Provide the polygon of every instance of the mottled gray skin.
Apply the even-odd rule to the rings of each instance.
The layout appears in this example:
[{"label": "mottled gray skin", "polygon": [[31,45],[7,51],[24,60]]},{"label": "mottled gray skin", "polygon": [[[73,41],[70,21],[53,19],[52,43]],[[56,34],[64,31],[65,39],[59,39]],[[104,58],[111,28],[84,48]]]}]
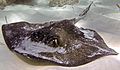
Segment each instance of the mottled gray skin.
[{"label": "mottled gray skin", "polygon": [[75,23],[75,19],[71,19],[73,20],[67,20],[57,21],[47,22],[43,24],[32,24],[25,22],[20,22],[8,24],[3,25],[2,28],[4,38],[7,45],[10,50],[17,53],[21,54],[29,59],[43,59],[51,61],[61,65],[68,66],[77,66],[85,64],[90,62],[98,58],[109,55],[115,55],[119,54],[117,53],[106,45],[104,41],[99,35],[98,33],[93,30],[89,29],[79,28],[74,25]]}]

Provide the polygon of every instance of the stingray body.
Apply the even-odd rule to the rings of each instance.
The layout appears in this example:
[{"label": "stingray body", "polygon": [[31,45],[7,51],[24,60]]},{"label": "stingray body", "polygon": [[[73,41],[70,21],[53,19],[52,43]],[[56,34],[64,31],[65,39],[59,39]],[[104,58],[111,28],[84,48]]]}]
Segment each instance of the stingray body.
[{"label": "stingray body", "polygon": [[49,22],[48,22],[44,24],[32,24],[25,22],[20,22],[16,23],[8,24],[3,25],[2,28],[4,38],[7,45],[10,50],[23,55],[26,57],[32,58],[33,59],[35,58],[40,59],[44,59],[55,62],[62,65],[69,66],[76,66],[85,64],[103,56],[112,55],[118,54],[117,53],[106,45],[103,40],[94,30],[81,28],[76,27],[73,23],[74,23],[74,20],[61,20],[63,21]]},{"label": "stingray body", "polygon": [[[2,30],[5,41],[7,45],[10,50],[19,54],[21,54],[29,59],[44,59],[49,61],[54,62],[61,65],[68,66],[77,66],[85,64],[90,62],[101,57],[109,55],[115,55],[119,54],[112,49],[107,46],[104,41],[96,31],[89,29],[79,28],[74,24],[81,19],[79,18],[69,19],[58,21],[54,21],[46,22],[43,24],[33,24],[26,22],[18,22],[9,24],[5,24],[2,26]],[[89,10],[90,6],[79,15],[82,16],[84,16],[87,11]]]}]

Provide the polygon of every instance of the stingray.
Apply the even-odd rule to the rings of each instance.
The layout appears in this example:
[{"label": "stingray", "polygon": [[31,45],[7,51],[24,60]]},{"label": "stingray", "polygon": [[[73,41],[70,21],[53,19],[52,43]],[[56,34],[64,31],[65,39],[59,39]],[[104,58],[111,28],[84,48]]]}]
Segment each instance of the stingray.
[{"label": "stingray", "polygon": [[95,60],[101,57],[111,55],[117,55],[118,53],[112,49],[107,46],[101,36],[95,31],[91,29],[81,28],[83,27],[79,28],[74,24],[77,22],[81,19],[81,17],[85,16],[89,9],[91,5],[91,3],[79,16],[78,18],[68,19],[58,21],[54,21],[46,22],[43,24],[34,24],[27,22],[19,22],[7,24],[2,25],[2,30],[4,38],[5,41],[9,49],[14,52],[20,54],[29,59],[42,59],[46,60],[65,66],[77,66],[86,64]]}]

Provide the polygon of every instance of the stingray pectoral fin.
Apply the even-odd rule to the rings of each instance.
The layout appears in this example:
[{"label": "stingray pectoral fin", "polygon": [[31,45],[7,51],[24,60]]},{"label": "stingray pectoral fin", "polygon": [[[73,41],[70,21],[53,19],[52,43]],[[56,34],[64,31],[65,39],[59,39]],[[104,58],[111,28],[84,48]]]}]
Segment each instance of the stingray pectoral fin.
[{"label": "stingray pectoral fin", "polygon": [[25,29],[24,31],[25,27],[29,27],[28,23],[26,22],[15,22],[17,23],[7,24],[2,25],[2,31],[4,39],[9,49],[12,50],[13,46],[13,45],[18,44],[18,38],[21,36],[19,35],[24,35],[25,33]]}]

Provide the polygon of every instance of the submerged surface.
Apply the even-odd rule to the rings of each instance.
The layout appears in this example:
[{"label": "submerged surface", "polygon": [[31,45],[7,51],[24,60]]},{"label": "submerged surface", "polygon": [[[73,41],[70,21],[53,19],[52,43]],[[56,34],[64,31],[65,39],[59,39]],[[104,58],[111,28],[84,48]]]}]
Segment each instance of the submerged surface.
[{"label": "submerged surface", "polygon": [[[119,17],[120,12],[118,8],[116,6],[117,3],[120,3],[120,1],[118,0],[96,0],[95,2],[95,6],[93,5],[90,12],[88,14],[85,19],[83,19],[76,24],[76,26],[80,27],[89,28],[94,30],[98,32],[100,35],[105,41],[107,45],[115,50],[119,53],[120,53],[120,31],[120,15]],[[5,20],[5,16],[7,16],[8,23],[12,23],[16,22],[25,21],[33,23],[43,22],[53,20],[59,20],[78,16],[78,12],[79,14],[82,9],[80,8],[85,8],[86,5],[88,5],[89,1],[93,1],[91,0],[82,0],[80,1],[80,5],[69,6],[61,7],[52,7],[54,8],[46,7],[45,3],[46,4],[45,0],[36,0],[39,4],[40,2],[39,6],[34,5],[36,6],[18,5],[8,6],[2,11],[1,9],[0,14],[0,25],[5,24],[7,24]],[[104,57],[87,64],[81,66],[73,67],[65,67],[52,65],[41,65],[37,66],[28,64],[20,59],[18,57],[8,50],[7,46],[5,45],[2,33],[2,31],[0,31],[0,56],[0,66],[1,70],[119,70],[120,68],[120,55],[110,56]],[[41,64],[43,64],[46,62],[42,61],[41,60]],[[8,57],[10,58],[7,58]]]}]

